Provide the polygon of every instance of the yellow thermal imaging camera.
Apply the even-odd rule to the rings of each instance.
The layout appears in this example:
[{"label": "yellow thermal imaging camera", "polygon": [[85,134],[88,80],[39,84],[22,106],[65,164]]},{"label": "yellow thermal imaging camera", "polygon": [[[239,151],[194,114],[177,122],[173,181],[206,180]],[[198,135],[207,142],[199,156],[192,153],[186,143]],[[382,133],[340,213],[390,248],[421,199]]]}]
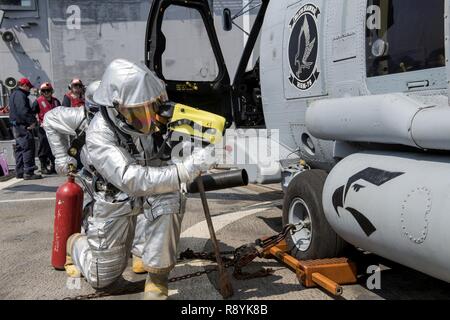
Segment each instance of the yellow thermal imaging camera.
[{"label": "yellow thermal imaging camera", "polygon": [[192,137],[194,139],[198,139],[207,144],[215,144],[221,141],[224,134],[226,123],[226,119],[223,117],[212,113],[188,106],[177,103],[168,103],[161,107],[159,114],[163,117],[171,120],[166,124],[168,129],[172,134],[178,134]]}]

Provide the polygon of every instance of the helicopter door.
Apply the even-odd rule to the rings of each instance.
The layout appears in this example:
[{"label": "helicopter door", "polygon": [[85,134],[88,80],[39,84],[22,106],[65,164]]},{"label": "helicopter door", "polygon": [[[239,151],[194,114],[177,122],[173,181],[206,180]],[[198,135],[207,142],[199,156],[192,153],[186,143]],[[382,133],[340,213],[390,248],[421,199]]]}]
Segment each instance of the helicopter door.
[{"label": "helicopter door", "polygon": [[168,94],[171,100],[221,115],[227,119],[228,123],[232,123],[232,107],[230,79],[215,30],[212,14],[207,0],[154,0],[147,25],[146,46],[146,65],[166,82]]}]

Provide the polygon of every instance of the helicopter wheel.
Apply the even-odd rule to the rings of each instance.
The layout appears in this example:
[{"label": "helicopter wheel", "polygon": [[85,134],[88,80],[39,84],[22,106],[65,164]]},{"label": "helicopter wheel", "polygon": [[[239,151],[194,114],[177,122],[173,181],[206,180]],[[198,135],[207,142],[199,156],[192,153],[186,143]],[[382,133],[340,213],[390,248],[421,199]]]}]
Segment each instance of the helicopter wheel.
[{"label": "helicopter wheel", "polygon": [[325,182],[327,177],[327,173],[321,170],[310,170],[297,175],[290,183],[284,198],[283,213],[283,225],[292,224],[297,225],[297,229],[290,233],[286,239],[289,249],[292,249],[291,254],[299,260],[310,260],[339,257],[342,253],[345,247],[345,243],[330,226],[323,211],[322,200],[322,195]]}]

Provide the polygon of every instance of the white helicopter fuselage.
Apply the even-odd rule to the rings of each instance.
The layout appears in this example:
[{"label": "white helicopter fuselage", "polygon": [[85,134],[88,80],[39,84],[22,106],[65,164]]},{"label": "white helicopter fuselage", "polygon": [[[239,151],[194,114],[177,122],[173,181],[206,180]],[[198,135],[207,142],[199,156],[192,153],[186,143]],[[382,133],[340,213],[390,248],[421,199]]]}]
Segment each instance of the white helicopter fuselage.
[{"label": "white helicopter fuselage", "polygon": [[[373,61],[372,55],[367,52],[370,45],[367,33],[378,27],[378,23],[383,24],[384,15],[379,6],[372,5],[366,0],[353,1],[343,0],[327,1],[319,0],[303,1],[270,1],[262,30],[260,54],[261,58],[261,89],[266,126],[270,129],[280,130],[280,139],[282,146],[282,159],[292,152],[299,151],[299,156],[313,166],[329,170],[336,164],[336,160],[346,155],[350,151],[340,141],[336,143],[331,136],[325,140],[313,135],[308,128],[306,113],[309,107],[319,100],[325,100],[386,94],[401,93],[421,103],[425,101],[429,104],[448,106],[448,68],[444,65],[409,72],[387,71],[369,75],[369,62]],[[297,58],[303,58],[306,50],[304,43],[314,41],[315,50],[305,59],[310,65],[303,69],[304,77],[298,77],[298,69],[304,64]],[[401,31],[391,37],[396,40],[404,38],[411,43],[407,49],[414,50],[421,38],[414,40],[414,35]],[[350,121],[348,113],[341,113],[334,121],[334,125],[344,125]],[[381,140],[375,141],[362,137],[358,142],[387,143],[397,143],[398,141]],[[367,126],[377,126],[376,119],[371,123],[363,123]],[[303,30],[304,20],[308,23],[307,34]],[[393,108],[390,116],[395,119],[397,111]],[[396,47],[386,39],[385,46]],[[446,40],[442,30],[442,49]],[[297,45],[299,37],[304,47]],[[417,17],[411,17],[413,23]]]},{"label": "white helicopter fuselage", "polygon": [[[233,81],[230,79],[217,35],[210,4],[205,0],[154,0],[149,18],[146,40],[146,64],[166,81],[168,94],[172,100],[223,115],[232,126],[229,130],[232,146],[226,149],[245,156],[243,168],[248,169],[250,182],[268,183],[281,182],[284,189],[283,224],[303,225],[301,231],[290,233],[285,241],[298,249],[292,251],[300,261],[341,256],[345,241],[353,245],[446,281],[450,282],[450,251],[445,247],[450,241],[449,225],[450,178],[450,110],[448,97],[450,40],[450,1],[440,0],[263,0]],[[266,143],[269,139],[279,146],[279,154],[259,157],[260,150],[270,150]],[[258,39],[260,44],[260,58],[251,71],[247,69]],[[224,9],[223,22],[228,32],[234,22],[229,9]],[[177,64],[192,67],[189,77],[183,74]],[[263,133],[270,129],[270,135],[260,140],[256,128]],[[202,54],[198,54],[198,46],[203,43]],[[186,33],[180,42],[181,30]],[[242,166],[238,161],[230,166]],[[195,17],[191,26],[188,20]]]},{"label": "white helicopter fuselage", "polygon": [[[261,36],[261,88],[265,119],[268,129],[280,130],[282,170],[288,170],[282,163],[293,151],[311,167],[329,172],[323,191],[324,214],[332,228],[341,238],[354,245],[446,281],[450,282],[450,251],[443,245],[450,241],[447,229],[450,225],[450,184],[447,179],[450,175],[450,111],[448,95],[450,68],[447,57],[450,53],[449,1],[437,0],[430,1],[336,0],[332,1],[316,0],[302,1],[270,1]],[[291,171],[283,185],[288,186],[293,176],[303,173],[304,167]]]}]

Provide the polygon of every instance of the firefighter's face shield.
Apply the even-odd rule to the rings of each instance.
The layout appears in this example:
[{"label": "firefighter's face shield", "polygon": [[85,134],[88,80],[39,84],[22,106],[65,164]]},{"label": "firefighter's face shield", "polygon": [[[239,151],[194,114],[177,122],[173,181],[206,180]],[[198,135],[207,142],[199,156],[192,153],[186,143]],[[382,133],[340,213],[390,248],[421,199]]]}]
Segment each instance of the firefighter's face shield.
[{"label": "firefighter's face shield", "polygon": [[168,119],[165,118],[158,115],[159,108],[163,103],[163,97],[154,100],[145,102],[141,104],[135,105],[126,105],[118,104],[117,110],[127,124],[137,131],[144,134],[150,134],[155,132],[160,131],[161,127],[167,123]]}]

